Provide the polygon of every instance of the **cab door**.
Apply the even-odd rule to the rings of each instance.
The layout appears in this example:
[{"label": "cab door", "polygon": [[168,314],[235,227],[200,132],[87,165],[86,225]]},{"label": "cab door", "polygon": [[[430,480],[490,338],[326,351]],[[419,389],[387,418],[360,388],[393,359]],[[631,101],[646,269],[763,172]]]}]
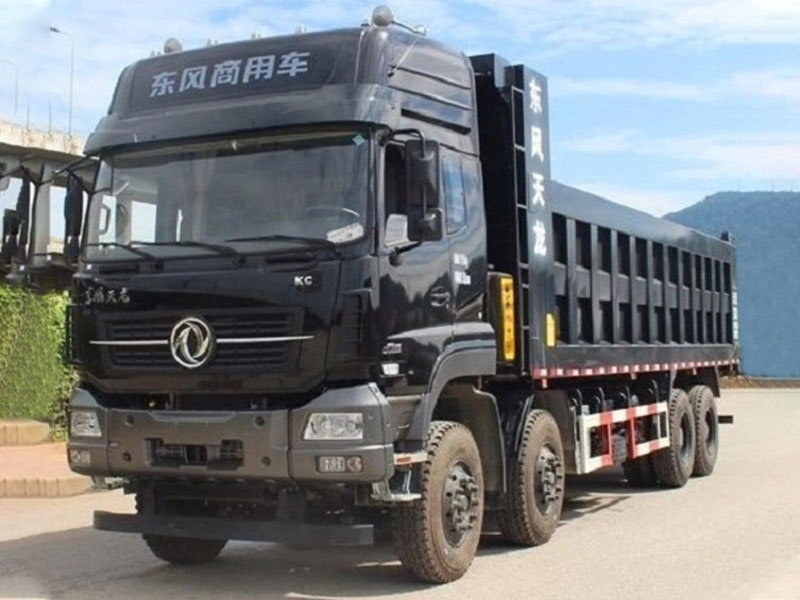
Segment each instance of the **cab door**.
[{"label": "cab door", "polygon": [[483,213],[482,187],[480,165],[476,158],[452,153],[444,153],[442,159],[442,183],[446,217],[444,230],[449,241],[454,295],[454,304],[453,308],[455,325],[454,336],[459,339],[463,335],[470,336],[474,334],[474,328],[467,327],[462,324],[483,320],[482,316],[487,269],[486,258],[486,231]]},{"label": "cab door", "polygon": [[449,237],[445,234],[441,240],[413,243],[407,241],[406,182],[406,166],[403,146],[389,144],[384,149],[379,181],[383,200],[379,215],[383,222],[380,235],[380,322],[383,342],[381,351],[382,383],[391,395],[424,392],[436,362],[452,339],[455,301]]}]

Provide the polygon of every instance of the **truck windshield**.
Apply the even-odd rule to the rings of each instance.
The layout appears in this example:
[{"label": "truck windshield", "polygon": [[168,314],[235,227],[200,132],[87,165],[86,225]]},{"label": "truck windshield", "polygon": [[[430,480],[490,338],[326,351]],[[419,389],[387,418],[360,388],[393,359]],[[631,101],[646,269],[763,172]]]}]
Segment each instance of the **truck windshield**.
[{"label": "truck windshield", "polygon": [[366,230],[369,145],[360,133],[272,138],[236,138],[144,151],[120,153],[105,158],[101,163],[87,221],[84,254],[85,260],[141,259],[144,250],[155,258],[208,254],[268,252],[299,248],[328,248],[363,238]]}]

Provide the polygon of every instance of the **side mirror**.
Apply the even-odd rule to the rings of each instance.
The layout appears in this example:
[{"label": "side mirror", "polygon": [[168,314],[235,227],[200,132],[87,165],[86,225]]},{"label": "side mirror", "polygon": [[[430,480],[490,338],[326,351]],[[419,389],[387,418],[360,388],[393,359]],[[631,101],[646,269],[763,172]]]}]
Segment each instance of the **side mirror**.
[{"label": "side mirror", "polygon": [[414,207],[409,207],[408,228],[408,237],[410,241],[414,242],[437,241],[442,240],[444,235],[443,226],[443,211],[438,208],[428,210],[424,212]]},{"label": "side mirror", "polygon": [[64,257],[68,264],[73,265],[77,264],[80,253],[80,241],[82,228],[82,224],[84,200],[83,186],[78,178],[72,177],[70,181],[64,204],[65,232],[65,238]]},{"label": "side mirror", "polygon": [[408,215],[408,236],[411,241],[417,242],[442,240],[443,235],[443,215],[440,207],[440,159],[439,144],[433,141],[413,139],[406,142],[407,199]]},{"label": "side mirror", "polygon": [[[21,250],[26,249],[28,243],[31,196],[30,190],[31,180],[26,172],[22,179],[22,183],[18,197],[15,213],[18,221],[17,222],[16,231],[18,247]],[[20,256],[21,260],[25,260],[26,256]]]},{"label": "side mirror", "polygon": [[18,236],[20,228],[20,220],[15,210],[5,209],[2,222],[2,244],[0,247],[0,271],[7,272],[11,263],[13,256],[17,253],[18,245]]},{"label": "side mirror", "polygon": [[439,146],[437,142],[426,140],[414,139],[406,142],[405,146],[406,154],[407,194],[407,205],[411,207],[420,207],[424,210],[438,208],[440,193],[440,173]]}]

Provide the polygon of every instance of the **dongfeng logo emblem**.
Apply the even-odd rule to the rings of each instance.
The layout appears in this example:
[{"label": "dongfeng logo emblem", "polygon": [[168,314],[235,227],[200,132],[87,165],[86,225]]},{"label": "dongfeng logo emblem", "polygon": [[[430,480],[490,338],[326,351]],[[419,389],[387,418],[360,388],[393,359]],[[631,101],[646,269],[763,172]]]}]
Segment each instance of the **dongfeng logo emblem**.
[{"label": "dongfeng logo emblem", "polygon": [[188,317],[177,323],[172,330],[170,337],[170,345],[172,356],[177,363],[188,369],[194,369],[203,366],[210,358],[214,349],[214,336],[210,327],[203,319],[196,317]]}]

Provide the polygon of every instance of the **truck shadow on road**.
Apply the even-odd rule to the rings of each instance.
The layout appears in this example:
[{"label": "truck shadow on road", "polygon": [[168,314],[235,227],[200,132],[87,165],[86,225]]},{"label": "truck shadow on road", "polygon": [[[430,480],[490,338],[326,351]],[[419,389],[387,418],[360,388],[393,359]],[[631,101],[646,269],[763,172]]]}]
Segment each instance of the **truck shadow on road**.
[{"label": "truck shadow on road", "polygon": [[615,467],[582,476],[568,476],[566,484],[567,493],[561,521],[561,525],[578,518],[586,516],[615,506],[636,495],[663,493],[664,489],[654,488],[639,488],[631,487],[624,478],[621,468]]},{"label": "truck shadow on road", "polygon": [[[636,495],[664,493],[662,489],[654,488],[647,489],[631,487],[624,478],[621,468],[615,467],[582,476],[568,476],[566,483],[566,496],[562,512],[559,529],[573,522],[607,510],[621,510],[620,505]],[[530,550],[511,546],[503,539],[490,517],[484,528],[484,533],[478,555],[496,555],[508,552]]]},{"label": "truck shadow on road", "polygon": [[[262,598],[309,597],[345,598],[412,593],[435,589],[412,580],[397,561],[389,544],[382,544],[376,547],[302,551],[269,544],[231,543],[219,559],[206,565],[191,567],[167,566],[152,557],[138,536],[108,533],[83,528],[46,534],[0,543],[0,597],[22,597],[45,594],[50,597],[86,599],[116,597],[156,598],[171,597],[184,598],[257,597]],[[635,493],[656,493],[629,488],[620,474],[612,471],[567,482],[568,495],[562,519],[562,526],[608,509],[614,509]],[[509,553],[542,551],[516,548],[507,544],[496,534],[487,531],[478,553],[478,557]]]}]

